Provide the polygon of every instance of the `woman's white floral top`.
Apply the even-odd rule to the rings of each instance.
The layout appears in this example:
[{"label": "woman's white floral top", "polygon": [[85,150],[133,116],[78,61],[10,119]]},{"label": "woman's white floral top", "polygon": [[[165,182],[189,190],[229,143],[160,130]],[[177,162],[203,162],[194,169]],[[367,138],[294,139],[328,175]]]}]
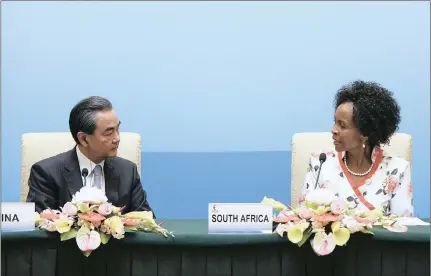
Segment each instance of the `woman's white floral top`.
[{"label": "woman's white floral top", "polygon": [[[347,200],[351,209],[356,208],[367,210],[371,210],[382,207],[386,215],[393,214],[400,216],[413,216],[414,211],[411,178],[411,172],[410,163],[404,159],[399,157],[387,155],[380,147],[374,147],[372,155],[373,166],[368,176],[362,183],[354,183],[351,176],[346,167],[343,160],[345,152],[337,152],[333,150],[326,152],[327,158],[323,164],[321,170],[318,183],[317,188],[325,187],[334,190],[337,195]],[[320,153],[313,153],[310,158],[308,171],[298,200],[299,204],[303,202],[308,191],[314,189],[320,163],[319,158]]]}]

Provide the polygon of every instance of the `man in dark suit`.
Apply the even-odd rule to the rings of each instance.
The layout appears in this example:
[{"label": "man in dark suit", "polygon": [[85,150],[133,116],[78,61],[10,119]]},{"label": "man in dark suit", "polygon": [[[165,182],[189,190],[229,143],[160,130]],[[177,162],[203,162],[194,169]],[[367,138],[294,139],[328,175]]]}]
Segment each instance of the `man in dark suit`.
[{"label": "man in dark suit", "polygon": [[71,110],[69,120],[70,131],[77,145],[71,150],[35,163],[32,167],[29,178],[29,191],[26,202],[35,202],[36,209],[39,213],[48,208],[59,210],[67,202],[72,200],[72,196],[85,185],[101,189],[107,197],[109,202],[118,207],[125,207],[123,213],[134,211],[152,211],[147,201],[147,195],[141,184],[140,177],[137,170],[137,166],[132,162],[116,156],[120,140],[119,126],[120,122],[110,102],[105,98],[94,96],[82,100]]}]

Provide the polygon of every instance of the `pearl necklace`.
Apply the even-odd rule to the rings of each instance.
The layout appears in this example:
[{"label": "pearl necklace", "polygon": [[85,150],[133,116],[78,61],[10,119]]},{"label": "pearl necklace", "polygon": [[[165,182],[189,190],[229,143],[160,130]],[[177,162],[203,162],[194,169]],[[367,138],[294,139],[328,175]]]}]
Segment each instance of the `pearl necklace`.
[{"label": "pearl necklace", "polygon": [[373,165],[372,163],[370,167],[366,172],[362,173],[356,173],[350,170],[347,164],[347,158],[345,157],[343,158],[344,162],[344,163],[348,171],[351,175],[358,176],[367,176],[365,175],[369,174],[373,167]]}]

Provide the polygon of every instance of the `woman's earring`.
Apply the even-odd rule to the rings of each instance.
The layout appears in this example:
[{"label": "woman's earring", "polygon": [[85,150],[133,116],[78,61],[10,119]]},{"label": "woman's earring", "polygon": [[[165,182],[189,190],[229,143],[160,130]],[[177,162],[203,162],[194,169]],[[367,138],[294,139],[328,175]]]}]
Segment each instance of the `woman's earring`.
[{"label": "woman's earring", "polygon": [[366,147],[364,143],[362,147],[365,148]]}]

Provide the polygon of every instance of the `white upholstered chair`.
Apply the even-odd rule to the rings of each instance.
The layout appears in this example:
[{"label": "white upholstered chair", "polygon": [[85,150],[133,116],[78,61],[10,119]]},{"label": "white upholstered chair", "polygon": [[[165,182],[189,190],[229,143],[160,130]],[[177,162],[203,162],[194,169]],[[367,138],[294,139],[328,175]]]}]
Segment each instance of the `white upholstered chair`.
[{"label": "white upholstered chair", "polygon": [[[21,158],[22,158],[21,167],[21,188],[20,201],[25,202],[28,192],[28,181],[31,167],[35,163],[43,159],[71,150],[76,145],[70,132],[58,132],[56,133],[27,133],[22,135]],[[141,137],[138,133],[125,132],[120,133],[121,141],[118,150],[118,156],[130,160],[136,164],[139,173],[141,169]]]},{"label": "white upholstered chair", "polygon": [[[332,134],[329,132],[316,132],[312,133],[298,133],[293,135],[292,140],[292,155],[291,178],[291,205],[292,207],[296,206],[298,196],[304,181],[308,166],[309,158],[311,153],[334,148],[332,140]],[[411,163],[412,157],[412,139],[411,135],[400,133],[395,133],[392,137],[389,144],[384,146],[383,149],[390,154],[404,158]]]}]

